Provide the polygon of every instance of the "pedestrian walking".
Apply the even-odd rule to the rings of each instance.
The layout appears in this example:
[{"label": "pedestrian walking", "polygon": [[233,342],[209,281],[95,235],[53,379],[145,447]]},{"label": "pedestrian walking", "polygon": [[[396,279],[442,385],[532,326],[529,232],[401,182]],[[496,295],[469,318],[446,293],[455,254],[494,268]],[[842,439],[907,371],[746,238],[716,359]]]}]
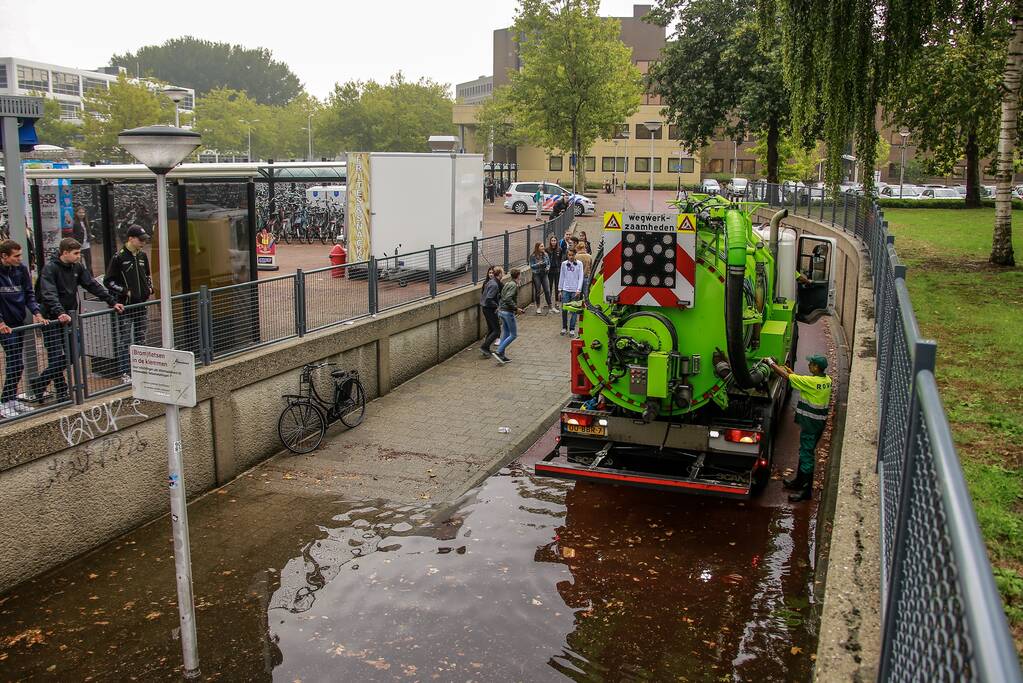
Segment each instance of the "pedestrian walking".
[{"label": "pedestrian walking", "polygon": [[562,303],[561,310],[563,326],[560,335],[569,334],[574,337],[576,328],[577,314],[573,312],[569,313],[566,309],[566,305],[581,298],[583,275],[583,265],[578,259],[574,249],[569,249],[565,261],[561,264],[560,280],[561,294],[560,298]]},{"label": "pedestrian walking", "polygon": [[118,302],[128,307],[117,321],[117,347],[115,354],[123,381],[130,382],[130,357],[129,352],[131,344],[146,345],[147,308],[139,305],[149,300],[154,291],[149,260],[143,248],[149,237],[142,227],[134,224],[127,230],[125,245],[110,261],[103,284],[114,296]]},{"label": "pedestrian walking", "polygon": [[480,308],[487,326],[487,332],[480,347],[481,355],[486,358],[491,357],[493,353],[491,347],[492,343],[500,337],[501,328],[498,310],[501,288],[501,283],[504,273],[500,266],[493,266],[488,269],[481,291]]},{"label": "pedestrian walking", "polygon": [[530,255],[528,262],[532,274],[533,296],[537,315],[542,314],[540,297],[542,292],[546,301],[548,312],[552,309],[551,291],[549,287],[548,274],[550,267],[550,260],[541,242],[536,242]]},{"label": "pedestrian walking", "polygon": [[484,183],[486,196],[490,203],[493,204],[495,203],[495,186],[494,179],[490,176],[486,176]]},{"label": "pedestrian walking", "polygon": [[812,495],[817,445],[825,428],[829,410],[832,385],[831,378],[825,374],[828,362],[824,355],[815,354],[807,357],[810,375],[797,375],[790,368],[776,363],[772,357],[766,359],[772,370],[778,375],[788,381],[789,385],[800,392],[800,399],[795,410],[795,421],[800,427],[800,439],[798,469],[794,477],[783,482],[784,488],[796,491],[788,497],[791,502],[798,502],[811,499]]},{"label": "pedestrian walking", "polygon": [[497,351],[492,355],[501,365],[510,362],[505,352],[510,344],[517,338],[517,328],[516,315],[525,311],[517,305],[517,301],[520,273],[519,268],[511,268],[509,280],[503,284],[500,296],[498,312],[502,327],[502,337],[499,342]]},{"label": "pedestrian walking", "polygon": [[541,184],[537,189],[533,196],[535,207],[535,221],[540,222],[542,219],[542,208],[544,196],[543,187]]},{"label": "pedestrian walking", "polygon": [[550,292],[554,295],[555,301],[552,311],[556,313],[559,312],[558,300],[560,275],[561,264],[564,260],[564,252],[559,243],[559,242],[553,233],[548,239],[547,252],[550,262],[548,270],[548,284]]},{"label": "pedestrian walking", "polygon": [[23,374],[24,331],[20,329],[31,312],[33,323],[47,324],[36,301],[28,268],[22,264],[22,250],[20,245],[12,240],[2,240],[0,244],[0,344],[4,352],[4,378],[2,392],[0,396],[0,416],[9,418],[31,410],[31,406],[17,400],[17,389]]},{"label": "pedestrian walking", "polygon": [[65,372],[69,362],[68,356],[65,352],[62,326],[71,322],[70,312],[78,312],[78,287],[81,287],[106,303],[118,313],[122,313],[124,309],[92,275],[81,261],[81,244],[73,238],[65,238],[59,243],[58,252],[42,269],[38,283],[42,314],[48,320],[60,323],[46,328],[43,340],[47,355],[47,368],[31,382],[30,393],[36,401],[42,400],[50,382],[54,384],[55,394],[58,401],[66,400],[69,395]]}]

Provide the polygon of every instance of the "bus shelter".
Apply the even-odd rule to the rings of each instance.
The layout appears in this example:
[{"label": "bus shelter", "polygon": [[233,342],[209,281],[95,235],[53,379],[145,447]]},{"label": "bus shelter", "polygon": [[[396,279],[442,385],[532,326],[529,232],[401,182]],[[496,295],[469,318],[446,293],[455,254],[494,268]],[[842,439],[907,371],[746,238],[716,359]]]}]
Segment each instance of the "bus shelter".
[{"label": "bus shelter", "polygon": [[[168,174],[167,206],[172,294],[175,298],[175,318],[185,321],[199,318],[186,308],[198,304],[200,292],[216,293],[219,304],[214,312],[214,327],[231,333],[215,335],[214,345],[221,350],[251,345],[250,335],[258,340],[260,303],[257,283],[256,235],[273,211],[276,196],[285,191],[304,195],[305,186],[345,183],[345,162],[269,162],[265,163],[183,164]],[[60,168],[27,168],[32,264],[38,272],[47,260],[56,255],[61,238],[73,237],[83,244],[83,260],[94,276],[101,279],[112,256],[123,247],[128,229],[138,225],[152,237],[145,247],[153,269],[154,297],[159,296],[159,269],[165,266],[159,259],[155,176],[143,165],[91,165]],[[97,323],[97,329],[83,331],[92,358],[113,357],[112,331]],[[101,302],[84,301],[84,311],[103,308]],[[217,324],[218,315],[226,320],[245,320],[245,324]],[[200,335],[184,332],[182,339],[198,339]],[[151,310],[152,324],[158,327],[155,309]]]}]

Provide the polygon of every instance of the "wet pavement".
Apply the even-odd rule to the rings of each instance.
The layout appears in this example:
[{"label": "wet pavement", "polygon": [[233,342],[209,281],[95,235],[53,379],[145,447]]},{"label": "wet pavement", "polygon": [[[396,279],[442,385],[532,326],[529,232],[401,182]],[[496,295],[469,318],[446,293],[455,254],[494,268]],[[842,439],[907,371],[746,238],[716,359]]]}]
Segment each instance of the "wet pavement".
[{"label": "wet pavement", "polygon": [[[646,490],[573,483],[533,476],[531,465],[553,446],[553,430],[513,463],[452,504],[407,504],[383,501],[346,501],[319,494],[297,499],[292,490],[267,485],[260,468],[190,506],[200,662],[205,680],[358,681],[533,681],[560,680],[804,681],[811,676],[818,606],[812,598],[816,504],[789,505],[777,478],[759,498],[743,503]],[[161,519],[57,570],[29,581],[0,598],[0,680],[165,680],[178,678],[180,659],[169,524]],[[778,436],[776,478],[793,465],[797,429],[787,420]]]}]

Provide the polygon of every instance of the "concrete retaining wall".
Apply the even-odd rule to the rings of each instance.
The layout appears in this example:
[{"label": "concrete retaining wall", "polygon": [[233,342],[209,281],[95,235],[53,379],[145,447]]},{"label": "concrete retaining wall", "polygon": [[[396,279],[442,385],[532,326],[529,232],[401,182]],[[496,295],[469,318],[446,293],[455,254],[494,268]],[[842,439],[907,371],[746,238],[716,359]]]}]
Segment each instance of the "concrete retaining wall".
[{"label": "concrete retaining wall", "polygon": [[[0,592],[166,513],[169,507],[163,405],[133,400],[127,390],[91,402],[0,428]],[[358,370],[371,400],[470,345],[481,336],[477,289],[472,288],[242,355],[197,371],[198,406],[181,411],[187,492],[191,498],[223,484],[282,449],[275,428],[285,393],[296,393],[302,365],[329,359]],[[522,287],[521,300],[528,300],[529,287]]]}]

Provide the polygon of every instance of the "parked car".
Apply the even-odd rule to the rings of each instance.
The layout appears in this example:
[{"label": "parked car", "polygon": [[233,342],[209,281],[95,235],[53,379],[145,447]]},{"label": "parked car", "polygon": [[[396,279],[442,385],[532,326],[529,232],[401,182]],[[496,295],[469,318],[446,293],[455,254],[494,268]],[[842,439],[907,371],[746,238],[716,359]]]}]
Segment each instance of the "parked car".
[{"label": "parked car", "polygon": [[923,189],[911,184],[903,184],[902,186],[896,185],[891,185],[887,187],[882,191],[881,196],[888,198],[900,199],[918,200],[922,198]]},{"label": "parked car", "polygon": [[707,194],[714,195],[720,194],[721,190],[719,182],[715,179],[711,178],[707,178],[702,181],[702,192]]},{"label": "parked car", "polygon": [[962,198],[954,188],[944,187],[928,187],[922,191],[920,199],[960,199]]},{"label": "parked car", "polygon": [[954,189],[960,197],[966,197],[967,193],[967,187],[964,185],[956,185],[951,189]]},{"label": "parked car", "polygon": [[729,194],[735,197],[744,197],[748,194],[749,188],[749,180],[741,177],[735,177],[729,182],[728,189]]},{"label": "parked car", "polygon": [[539,187],[543,194],[541,213],[550,213],[557,197],[563,193],[569,194],[569,200],[573,211],[576,216],[591,215],[595,214],[595,204],[592,199],[580,194],[574,194],[553,182],[520,182],[512,183],[505,194],[504,208],[519,214],[535,212],[534,195]]}]

